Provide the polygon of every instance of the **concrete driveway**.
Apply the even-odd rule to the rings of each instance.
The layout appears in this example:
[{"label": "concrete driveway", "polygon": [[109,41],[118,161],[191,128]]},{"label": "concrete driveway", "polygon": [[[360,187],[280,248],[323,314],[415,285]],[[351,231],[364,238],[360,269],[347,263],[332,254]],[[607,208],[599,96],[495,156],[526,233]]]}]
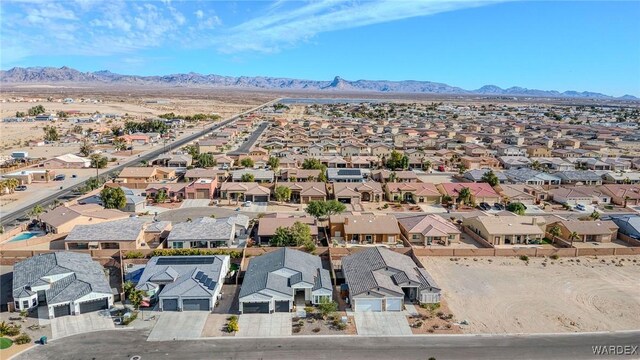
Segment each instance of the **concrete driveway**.
[{"label": "concrete driveway", "polygon": [[353,312],[358,335],[363,335],[367,336],[376,335],[413,335],[404,312]]},{"label": "concrete driveway", "polygon": [[72,335],[90,332],[116,329],[114,323],[108,312],[93,312],[77,315],[70,315],[52,319],[50,321],[52,336],[53,339],[58,339]]},{"label": "concrete driveway", "polygon": [[196,339],[200,338],[209,313],[208,311],[185,311],[183,312],[171,311],[162,312],[148,338],[148,341],[160,341],[183,340]]},{"label": "concrete driveway", "polygon": [[254,202],[249,206],[240,205],[241,211],[246,212],[265,212],[267,211],[268,203],[264,202]]},{"label": "concrete driveway", "polygon": [[184,208],[203,207],[208,207],[211,200],[207,199],[188,199],[184,200],[180,208]]},{"label": "concrete driveway", "polygon": [[239,337],[279,337],[292,335],[292,313],[274,313],[272,314],[244,314],[239,316],[239,330],[236,335]]}]

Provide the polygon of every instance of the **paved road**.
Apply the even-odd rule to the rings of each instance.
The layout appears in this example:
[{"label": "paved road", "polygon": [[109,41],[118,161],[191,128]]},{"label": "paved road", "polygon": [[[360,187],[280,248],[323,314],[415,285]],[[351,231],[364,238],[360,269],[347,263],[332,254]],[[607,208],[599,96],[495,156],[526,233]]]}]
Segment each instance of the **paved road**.
[{"label": "paved road", "polygon": [[[27,204],[23,207],[11,213],[3,214],[0,224],[5,225],[12,223],[12,222],[25,216],[27,212],[31,210],[35,204],[39,204],[44,207],[52,203],[54,199],[62,198],[73,194],[72,188],[84,185],[86,181],[70,186],[30,204]],[[227,125],[235,121],[241,116],[250,113],[263,107],[268,106],[280,100],[276,99],[233,116],[223,121],[214,124],[206,128],[201,131],[177,140],[170,145],[174,149],[197,139],[206,135],[210,132]],[[141,155],[137,158],[110,169],[102,172],[101,176],[110,176],[115,175],[121,171],[124,167],[135,165],[144,160],[150,160],[158,156],[166,150],[161,147],[160,148]]]},{"label": "paved road", "polygon": [[258,127],[249,137],[248,139],[235,150],[228,153],[228,155],[240,155],[249,153],[249,151],[253,146],[258,139],[264,132],[269,126],[269,122],[262,122]]},{"label": "paved road", "polygon": [[431,357],[438,359],[492,359],[635,359],[639,357],[637,347],[635,354],[623,356],[611,355],[593,355],[592,346],[598,345],[635,347],[640,345],[640,331],[620,333],[580,334],[517,335],[453,336],[444,335],[389,337],[339,336],[324,337],[318,336],[303,337],[299,336],[263,339],[255,338],[242,339],[236,338],[224,338],[212,340],[154,342],[146,342],[147,333],[139,331],[110,331],[83,334],[54,341],[45,346],[38,346],[16,357],[17,360],[74,359],[111,359],[126,360],[137,354],[141,360],[152,359],[280,359],[365,359],[369,360],[410,359],[426,360]]}]

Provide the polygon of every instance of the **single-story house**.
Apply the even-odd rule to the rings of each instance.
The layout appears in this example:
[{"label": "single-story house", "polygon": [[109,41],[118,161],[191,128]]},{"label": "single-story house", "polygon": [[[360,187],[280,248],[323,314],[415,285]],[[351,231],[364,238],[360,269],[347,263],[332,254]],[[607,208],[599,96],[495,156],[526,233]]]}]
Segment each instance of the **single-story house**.
[{"label": "single-story house", "polygon": [[321,182],[278,182],[274,188],[274,192],[277,187],[282,186],[289,188],[291,191],[290,203],[294,203],[306,204],[312,201],[323,201],[327,199],[326,183]]},{"label": "single-story house", "polygon": [[407,240],[413,245],[427,246],[436,243],[447,246],[451,244],[460,242],[460,238],[461,232],[456,225],[440,216],[435,214],[429,214],[427,215],[420,215],[398,218],[398,222],[401,232]]},{"label": "single-story house", "polygon": [[231,247],[236,235],[236,222],[230,218],[224,219],[218,219],[207,217],[203,217],[190,221],[174,224],[172,229],[167,239],[167,247],[176,249],[187,248],[206,248]]},{"label": "single-story house", "polygon": [[557,189],[550,190],[553,200],[558,203],[570,205],[583,204],[581,205],[602,204],[609,204],[611,200],[609,196],[595,187],[585,186],[576,186],[574,187],[561,187]]},{"label": "single-story house", "polygon": [[160,311],[212,311],[221,295],[221,289],[230,267],[230,257],[226,255],[218,255],[208,256],[160,256],[152,257],[146,264],[136,288],[145,292],[147,297],[153,302],[158,302]]},{"label": "single-story house", "polygon": [[290,228],[295,222],[298,222],[309,225],[311,233],[312,240],[317,240],[318,234],[318,227],[315,218],[308,216],[300,216],[302,217],[291,216],[284,214],[271,214],[261,217],[258,221],[258,229],[255,241],[259,244],[269,244],[270,240],[275,234],[278,227]]},{"label": "single-story house", "polygon": [[441,203],[442,194],[438,190],[434,184],[417,182],[413,183],[397,183],[389,182],[385,184],[387,201],[405,201],[415,203],[437,204]]},{"label": "single-story house", "polygon": [[101,205],[95,204],[85,204],[87,205],[60,206],[40,215],[40,221],[47,233],[52,233],[57,234],[70,232],[75,226],[83,224],[93,224],[127,218],[129,217],[129,213],[114,209],[104,209]]},{"label": "single-story house", "polygon": [[640,205],[640,186],[633,184],[606,184],[598,187],[599,190],[611,197],[611,202],[617,205],[623,206],[634,205]]},{"label": "single-story house", "polygon": [[146,229],[152,222],[139,218],[127,218],[120,220],[91,224],[78,225],[74,227],[64,240],[65,249],[70,250],[74,250],[78,249],[83,250],[96,250],[115,249],[124,250],[149,249],[158,245],[151,243],[159,240],[153,235],[147,234]]},{"label": "single-story house", "polygon": [[509,180],[515,183],[521,183],[529,185],[558,185],[561,183],[561,179],[557,176],[538,171],[531,169],[512,169],[504,171],[504,174]]},{"label": "single-story house", "polygon": [[114,302],[113,294],[103,267],[88,254],[63,251],[37,255],[16,263],[13,269],[13,282],[12,295],[16,310],[27,310],[47,304],[49,318],[53,318],[68,315],[76,315],[110,308]]},{"label": "single-story house", "polygon": [[619,228],[620,233],[628,236],[637,240],[640,240],[640,215],[617,215],[615,216],[611,216],[610,218]]},{"label": "single-story house", "polygon": [[254,181],[259,183],[272,182],[274,181],[274,173],[272,170],[254,169],[241,169],[239,170],[235,170],[231,172],[232,180],[234,182],[242,182],[242,176],[246,174],[250,174],[254,176]]},{"label": "single-story house", "polygon": [[[478,169],[470,170],[466,171],[463,175],[464,179],[473,182],[482,182],[482,177],[488,172],[492,170],[486,168],[484,169]],[[498,179],[499,183],[503,183],[508,182],[508,178],[500,171],[495,171],[494,169],[494,173]]]},{"label": "single-story house", "polygon": [[260,313],[289,312],[293,310],[294,303],[300,301],[306,304],[319,304],[322,300],[332,300],[333,289],[329,271],[323,268],[321,259],[317,256],[289,248],[279,248],[279,249],[250,259],[239,294],[239,309],[241,313]]},{"label": "single-story house", "polygon": [[87,158],[81,157],[74,154],[66,154],[59,156],[43,161],[43,167],[53,169],[74,168],[87,168],[91,166],[91,160]]},{"label": "single-story house", "polygon": [[367,169],[341,168],[327,168],[327,178],[329,182],[363,182],[368,175]]},{"label": "single-story house", "polygon": [[603,181],[602,177],[593,171],[587,170],[576,170],[572,171],[560,171],[553,174],[561,179],[562,184],[581,185],[601,185]]},{"label": "single-story house", "polygon": [[271,191],[268,187],[262,186],[254,182],[226,182],[221,185],[220,192],[220,198],[229,200],[240,201],[269,202]]},{"label": "single-story house", "polygon": [[352,244],[390,244],[395,245],[400,239],[400,231],[396,218],[391,215],[331,215],[329,218],[330,235],[332,239],[345,241]]},{"label": "single-story house", "polygon": [[442,194],[451,197],[453,201],[457,201],[460,191],[464,188],[468,188],[471,193],[471,202],[476,204],[484,202],[492,204],[501,202],[501,197],[488,183],[443,183],[436,186]]},{"label": "single-story house", "polygon": [[425,269],[418,267],[410,257],[382,247],[373,247],[342,258],[341,266],[348,288],[349,303],[355,312],[371,311],[375,312],[388,311],[403,311],[405,299],[427,304],[440,302],[441,290]]},{"label": "single-story house", "polygon": [[[557,237],[569,243],[571,242],[571,234],[575,232],[579,237],[572,242],[589,242],[609,243],[617,239],[618,226],[612,221],[577,221],[561,220],[547,224],[546,229],[547,233],[555,226],[559,227],[562,233]],[[553,237],[551,234],[548,234],[549,239]]]},{"label": "single-story house", "polygon": [[363,202],[378,202],[382,200],[383,192],[380,182],[368,181],[367,182],[351,183],[343,183],[337,182],[332,184],[334,198],[340,202],[347,204],[351,203],[356,204]]},{"label": "single-story house", "polygon": [[545,221],[543,217],[529,216],[475,216],[463,219],[462,226],[466,227],[492,245],[507,245],[522,244],[539,243],[544,236]]}]

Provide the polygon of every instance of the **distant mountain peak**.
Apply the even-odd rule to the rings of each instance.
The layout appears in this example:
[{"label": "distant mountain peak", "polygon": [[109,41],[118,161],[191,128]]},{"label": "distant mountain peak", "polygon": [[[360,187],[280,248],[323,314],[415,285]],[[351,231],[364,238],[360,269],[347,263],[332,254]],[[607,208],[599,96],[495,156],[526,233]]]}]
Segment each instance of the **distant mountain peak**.
[{"label": "distant mountain peak", "polygon": [[467,90],[442,83],[410,80],[402,81],[366,80],[348,81],[339,76],[335,76],[332,81],[322,81],[258,76],[254,77],[243,76],[235,77],[212,74],[205,75],[192,72],[184,74],[173,74],[157,76],[122,75],[106,70],[102,70],[94,72],[82,72],[66,66],[58,68],[50,67],[35,67],[23,68],[17,67],[4,71],[0,71],[0,83],[9,84],[32,83],[86,83],[152,85],[185,86],[193,85],[204,86],[255,89],[267,89],[355,91],[409,93],[464,95],[517,96],[535,97],[615,99],[630,101],[638,100],[636,96],[628,95],[617,98],[595,92],[581,91],[570,91],[560,92],[553,90],[538,90],[515,86],[504,89],[495,85],[485,85],[476,90]]}]

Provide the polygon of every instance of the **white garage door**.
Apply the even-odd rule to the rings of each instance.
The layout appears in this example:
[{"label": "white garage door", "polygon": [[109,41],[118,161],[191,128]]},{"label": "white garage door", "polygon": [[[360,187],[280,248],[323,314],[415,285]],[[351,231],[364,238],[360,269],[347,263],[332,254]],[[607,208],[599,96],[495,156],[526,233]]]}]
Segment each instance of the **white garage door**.
[{"label": "white garage door", "polygon": [[402,299],[400,298],[390,298],[386,299],[386,310],[389,311],[401,311],[402,309]]},{"label": "white garage door", "polygon": [[363,312],[364,311],[371,311],[378,312],[382,311],[382,300],[380,299],[356,299],[355,302],[355,311]]}]

